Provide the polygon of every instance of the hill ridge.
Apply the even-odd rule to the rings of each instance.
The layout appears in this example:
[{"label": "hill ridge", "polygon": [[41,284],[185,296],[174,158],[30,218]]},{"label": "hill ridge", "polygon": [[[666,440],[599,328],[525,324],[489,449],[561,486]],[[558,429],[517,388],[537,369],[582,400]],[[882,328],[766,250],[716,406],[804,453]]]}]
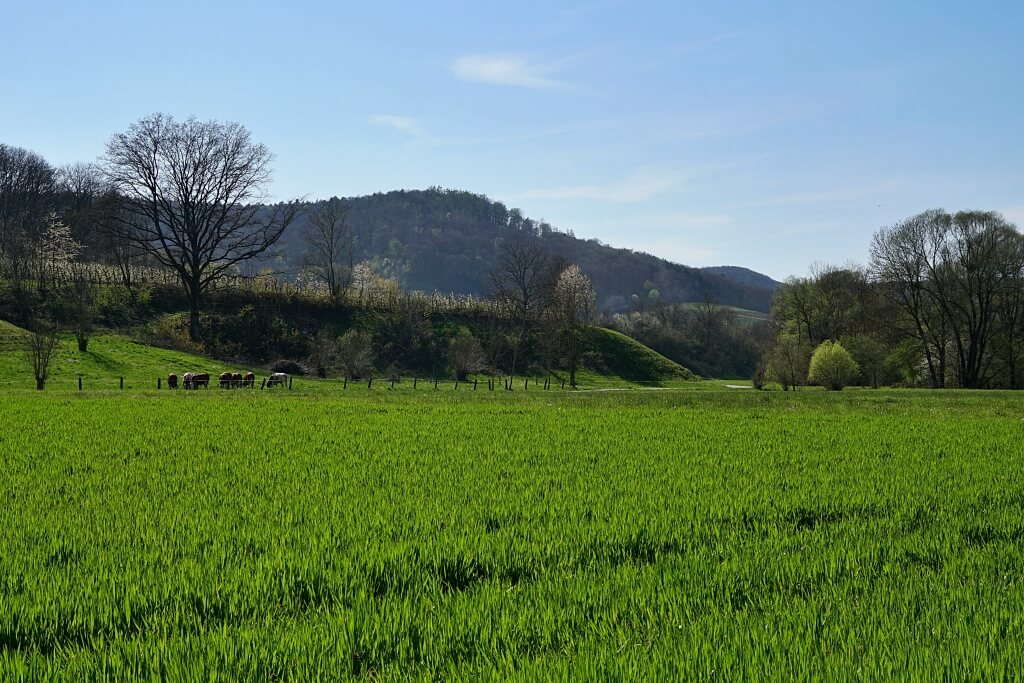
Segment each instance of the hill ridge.
[{"label": "hill ridge", "polygon": [[[777,282],[753,270],[736,266],[692,267],[629,248],[609,246],[599,240],[578,238],[572,231],[560,231],[545,221],[525,217],[520,210],[471,192],[433,187],[426,190],[395,190],[342,199],[349,207],[348,220],[355,237],[354,262],[369,260],[382,275],[395,278],[407,289],[482,295],[486,290],[486,275],[497,264],[503,244],[514,238],[535,241],[552,253],[580,265],[591,278],[598,293],[598,305],[607,312],[627,311],[641,303],[656,289],[659,301],[682,303],[708,301],[767,313]],[[308,213],[287,229],[280,244],[276,269],[297,272],[306,248],[302,238],[310,222]],[[310,211],[315,211],[328,199],[310,203]]]}]

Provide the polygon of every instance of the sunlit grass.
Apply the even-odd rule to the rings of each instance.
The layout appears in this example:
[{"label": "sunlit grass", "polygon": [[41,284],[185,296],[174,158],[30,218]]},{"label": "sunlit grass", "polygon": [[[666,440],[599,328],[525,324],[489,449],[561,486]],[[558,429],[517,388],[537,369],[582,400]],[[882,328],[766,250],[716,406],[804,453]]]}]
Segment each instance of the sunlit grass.
[{"label": "sunlit grass", "polygon": [[203,678],[212,670],[233,679],[372,677],[628,679],[802,677],[1000,678],[1014,673],[1024,653],[1022,414],[1017,395],[925,392],[767,393],[748,391],[566,392],[296,391],[284,392],[17,393],[0,403],[0,679]]}]

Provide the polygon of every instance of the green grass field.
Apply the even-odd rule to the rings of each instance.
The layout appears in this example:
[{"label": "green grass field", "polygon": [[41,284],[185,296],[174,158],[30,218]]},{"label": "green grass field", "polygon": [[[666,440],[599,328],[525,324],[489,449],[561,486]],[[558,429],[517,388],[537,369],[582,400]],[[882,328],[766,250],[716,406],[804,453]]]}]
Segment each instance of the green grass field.
[{"label": "green grass field", "polygon": [[1020,676],[1024,637],[1024,409],[1019,394],[889,391],[771,393],[720,389],[703,382],[700,389],[618,392],[321,391],[313,384],[291,392],[22,391],[0,394],[0,680],[202,679],[207,680],[418,679],[743,680],[756,679],[1006,679]]}]

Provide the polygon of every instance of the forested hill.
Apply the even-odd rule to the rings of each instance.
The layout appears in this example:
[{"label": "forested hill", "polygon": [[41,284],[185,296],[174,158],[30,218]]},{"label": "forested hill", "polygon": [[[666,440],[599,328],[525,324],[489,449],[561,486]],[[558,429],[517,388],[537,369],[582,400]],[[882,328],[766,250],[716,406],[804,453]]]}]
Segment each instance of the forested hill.
[{"label": "forested hill", "polygon": [[[709,300],[723,304],[767,312],[776,283],[763,275],[740,268],[692,268],[628,249],[611,248],[594,239],[586,240],[555,230],[551,225],[524,217],[520,211],[465,191],[431,189],[382,193],[345,200],[349,207],[348,222],[356,237],[355,261],[370,260],[383,275],[397,278],[406,289],[474,294],[484,292],[486,274],[495,267],[503,242],[520,234],[537,241],[551,252],[580,265],[593,281],[602,310],[624,310],[634,305],[634,294],[646,301],[653,288],[662,302],[691,302]],[[302,218],[284,234],[280,267],[296,269],[306,248],[303,238],[308,218]],[[316,202],[309,207],[312,213],[320,207]]]}]

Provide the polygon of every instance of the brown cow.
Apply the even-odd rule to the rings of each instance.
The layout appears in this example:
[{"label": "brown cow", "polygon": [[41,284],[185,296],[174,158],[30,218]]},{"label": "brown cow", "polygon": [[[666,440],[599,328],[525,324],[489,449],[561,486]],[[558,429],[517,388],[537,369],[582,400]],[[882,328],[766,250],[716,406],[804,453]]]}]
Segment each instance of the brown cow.
[{"label": "brown cow", "polygon": [[232,373],[231,382],[232,387],[237,388],[242,387],[243,375],[237,372],[236,373]]},{"label": "brown cow", "polygon": [[224,372],[219,375],[219,387],[222,389],[230,387],[232,378],[232,373],[228,372]]},{"label": "brown cow", "polygon": [[167,382],[168,388],[172,389],[176,389],[178,384],[178,376],[174,373],[170,373],[167,378]]},{"label": "brown cow", "polygon": [[252,372],[246,372],[243,378],[242,383],[242,387],[253,388],[255,380],[255,374]]},{"label": "brown cow", "polygon": [[197,389],[201,386],[207,388],[209,387],[210,377],[208,373],[198,373],[192,374],[191,381],[193,389]]}]

